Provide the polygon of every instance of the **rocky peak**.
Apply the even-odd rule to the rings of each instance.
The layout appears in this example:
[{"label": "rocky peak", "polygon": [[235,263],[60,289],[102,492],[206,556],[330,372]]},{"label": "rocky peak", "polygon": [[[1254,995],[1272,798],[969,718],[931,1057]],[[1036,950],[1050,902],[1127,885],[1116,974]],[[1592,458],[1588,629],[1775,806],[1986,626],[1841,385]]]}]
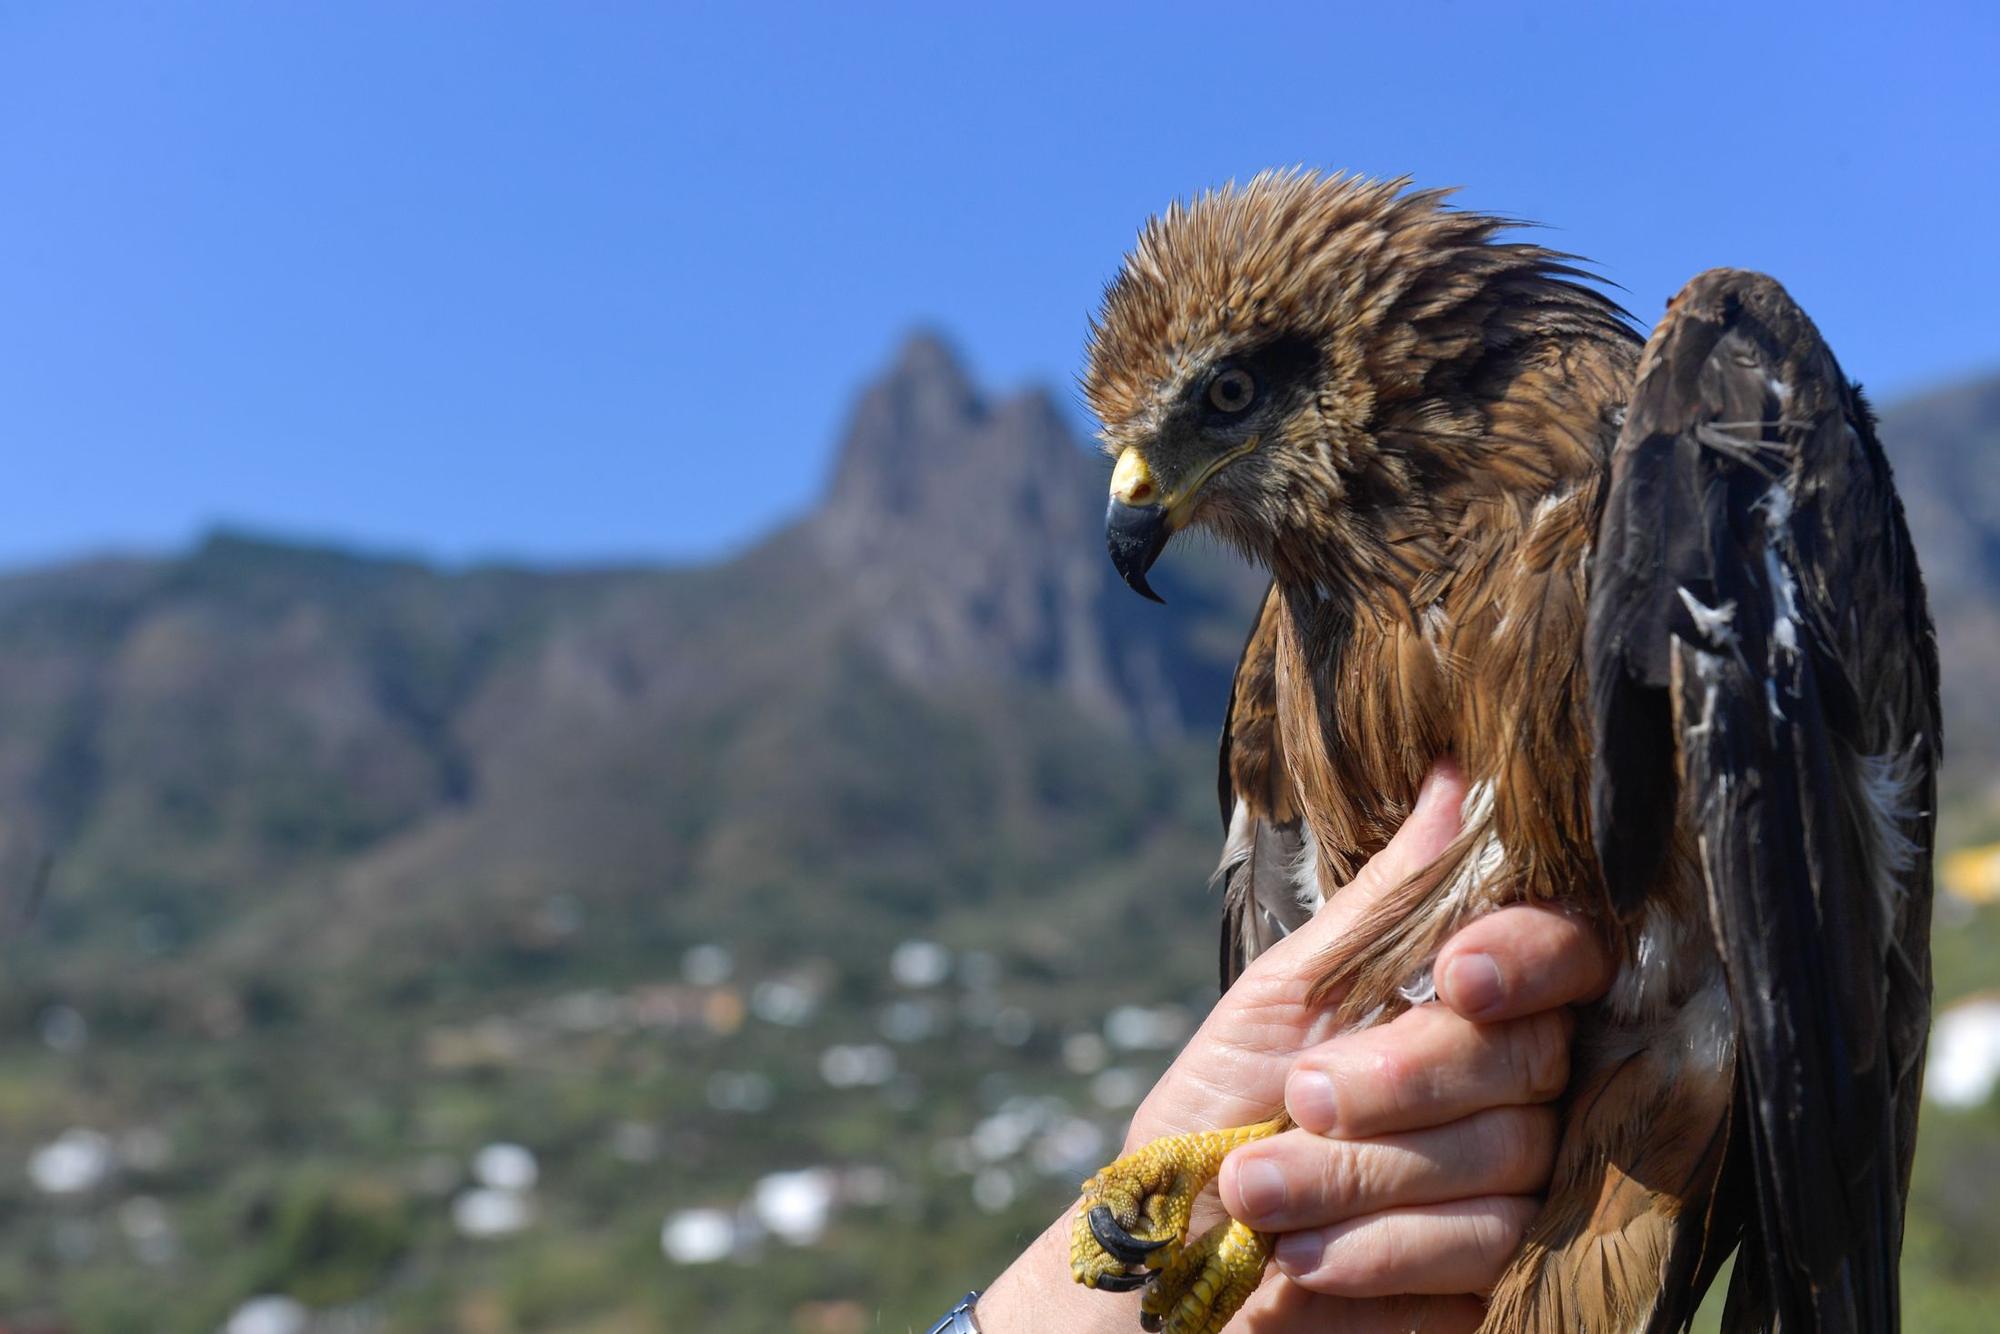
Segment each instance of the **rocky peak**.
[{"label": "rocky peak", "polygon": [[[996,558],[1026,537],[1053,538],[1060,552],[1081,541],[1095,519],[1090,464],[1056,405],[1039,389],[991,402],[969,378],[956,355],[938,336],[923,331],[908,339],[887,371],[860,394],[838,453],[827,496],[812,522],[829,555],[844,561],[874,562],[920,554],[914,548],[933,541]],[[1035,524],[1038,531],[1022,532],[1022,520]]]},{"label": "rocky peak", "polygon": [[[859,395],[826,499],[807,525],[822,558],[839,571],[869,641],[901,677],[916,682],[1023,677],[1053,684],[1094,714],[1150,731],[1181,726],[1180,705],[1135,684],[1133,657],[1157,655],[1151,634],[1113,636],[1105,608],[1108,598],[1127,596],[1111,576],[1101,537],[1104,467],[1087,452],[1049,393],[1035,388],[996,400],[981,391],[943,340],[922,332],[907,341],[888,370]],[[1149,666],[1139,673],[1152,682],[1160,674]],[[1135,705],[1134,689],[1151,701]]]},{"label": "rocky peak", "polygon": [[934,333],[920,331],[908,338],[889,369],[862,392],[835,462],[832,483],[821,516],[823,522],[861,527],[915,513],[924,504],[923,485],[931,469],[924,453],[939,442],[957,441],[986,418],[987,408],[950,346]]}]

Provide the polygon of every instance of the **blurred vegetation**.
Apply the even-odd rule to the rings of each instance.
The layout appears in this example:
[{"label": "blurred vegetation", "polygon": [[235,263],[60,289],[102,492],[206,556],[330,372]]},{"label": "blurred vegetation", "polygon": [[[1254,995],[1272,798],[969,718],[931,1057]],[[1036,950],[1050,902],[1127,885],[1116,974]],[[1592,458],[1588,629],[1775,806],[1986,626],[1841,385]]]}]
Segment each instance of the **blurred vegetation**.
[{"label": "blurred vegetation", "polygon": [[[714,918],[687,930],[668,899],[578,902],[570,933],[531,951],[441,961],[436,997],[411,1004],[351,976],[325,991],[309,976],[178,969],[148,980],[161,1004],[103,1014],[53,979],[45,985],[78,1007],[93,1034],[79,1050],[55,1052],[34,1037],[37,1011],[14,1008],[0,1068],[0,1136],[15,1163],[71,1126],[164,1136],[165,1152],[119,1167],[98,1187],[69,1198],[36,1197],[15,1172],[0,1181],[0,1312],[89,1331],[213,1331],[246,1296],[282,1292],[351,1323],[327,1328],[738,1332],[918,1328],[957,1292],[993,1273],[1072,1197],[1074,1173],[1041,1171],[1024,1151],[997,1160],[1014,1198],[977,1204],[964,1141],[1010,1099],[1053,1097],[1115,1143],[1124,1113],[1093,1098],[1094,1076],[1065,1066],[1064,1039],[1101,1034],[1112,1004],[1168,1003],[1195,1017],[1210,991],[1209,902],[1190,868],[1209,848],[1205,791],[1156,787],[1157,852],[1132,863],[1108,847],[1055,882],[1034,854],[965,901],[869,900],[868,882],[829,871],[797,905],[810,919],[761,942],[756,922],[776,901],[745,902],[734,929]],[[1913,1331],[1983,1331],[2000,1293],[2000,1105],[1963,1113],[1928,1109],[1912,1204],[1905,1284]],[[765,1173],[808,1166],[881,1169],[882,1197],[838,1207],[823,1238],[799,1248],[770,1237],[735,1261],[675,1266],[659,1250],[663,1217],[690,1206],[740,1207]],[[651,982],[679,987],[683,948],[732,937],[741,947],[734,977],[699,992],[748,1000],[763,980],[812,977],[824,1003],[799,1026],[744,1015],[738,1028],[594,1019],[575,996],[627,996]],[[516,1236],[478,1241],[454,1233],[450,1212],[476,1150],[492,1140],[521,1141],[540,1158],[534,1222]],[[880,1042],[887,1006],[918,1005],[937,1029],[894,1047],[897,1074],[879,1087],[832,1088],[820,1073],[831,1044]],[[1984,910],[1938,933],[1941,996],[1990,985],[2000,912]],[[934,989],[902,987],[887,972],[893,946],[918,935],[952,948],[957,972]],[[130,1227],[133,1199],[156,1201],[175,1238],[166,1255],[150,1254]],[[769,1079],[768,1110],[716,1106],[718,1081],[746,1071]],[[1109,1058],[1143,1088],[1169,1053],[1112,1051]],[[218,1032],[185,1031],[172,1016],[219,1004],[235,1016]],[[1152,761],[1164,773],[1199,770],[1193,747]],[[1002,1040],[994,1019],[1001,1009],[1028,1016]],[[483,1024],[512,1038],[483,1051],[473,1039]],[[634,936],[654,943],[650,966],[625,946]],[[866,918],[865,931],[842,929],[844,911]]]}]

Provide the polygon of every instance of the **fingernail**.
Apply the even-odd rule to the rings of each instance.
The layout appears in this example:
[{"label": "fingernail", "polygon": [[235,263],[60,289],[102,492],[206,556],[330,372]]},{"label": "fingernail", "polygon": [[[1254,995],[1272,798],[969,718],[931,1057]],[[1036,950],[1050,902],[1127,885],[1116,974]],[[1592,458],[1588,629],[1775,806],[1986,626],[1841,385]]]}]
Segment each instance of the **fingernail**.
[{"label": "fingernail", "polygon": [[1295,1073],[1288,1080],[1286,1090],[1286,1106],[1294,1121],[1302,1128],[1317,1134],[1328,1134],[1338,1122],[1338,1108],[1335,1087],[1330,1077],[1318,1071],[1307,1070]]},{"label": "fingernail", "polygon": [[1245,1216],[1242,1220],[1253,1225],[1274,1218],[1286,1203],[1286,1184],[1283,1174],[1277,1165],[1263,1158],[1246,1156],[1237,1158],[1235,1182],[1239,1205]]},{"label": "fingernail", "polygon": [[1300,1277],[1311,1273],[1320,1267],[1325,1251],[1323,1236],[1319,1231],[1296,1231],[1281,1235],[1276,1244],[1274,1256],[1278,1268],[1291,1277]]},{"label": "fingernail", "polygon": [[1459,771],[1454,760],[1446,756],[1435,762],[1422,780],[1412,814],[1427,810],[1441,799],[1441,794],[1447,786],[1446,779],[1457,776]]},{"label": "fingernail", "polygon": [[1497,965],[1489,955],[1476,953],[1458,956],[1450,964],[1445,975],[1445,997],[1450,1007],[1466,1018],[1478,1018],[1497,1009],[1504,998],[1502,979]]}]

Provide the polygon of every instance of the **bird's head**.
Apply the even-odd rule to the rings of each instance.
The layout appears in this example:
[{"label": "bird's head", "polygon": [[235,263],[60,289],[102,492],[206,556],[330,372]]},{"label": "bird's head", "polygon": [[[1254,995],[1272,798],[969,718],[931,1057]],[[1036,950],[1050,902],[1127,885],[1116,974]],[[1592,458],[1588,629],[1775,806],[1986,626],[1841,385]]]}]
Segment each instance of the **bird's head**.
[{"label": "bird's head", "polygon": [[1192,525],[1205,528],[1276,571],[1281,552],[1382,540],[1410,499],[1466,468],[1466,417],[1477,415],[1455,376],[1434,371],[1485,354],[1502,285],[1566,272],[1538,247],[1491,243],[1502,220],[1445,208],[1443,191],[1409,191],[1403,183],[1285,171],[1176,204],[1147,223],[1093,320],[1084,388],[1114,465],[1106,530],[1112,558],[1128,585],[1157,601],[1145,574],[1172,535]]}]

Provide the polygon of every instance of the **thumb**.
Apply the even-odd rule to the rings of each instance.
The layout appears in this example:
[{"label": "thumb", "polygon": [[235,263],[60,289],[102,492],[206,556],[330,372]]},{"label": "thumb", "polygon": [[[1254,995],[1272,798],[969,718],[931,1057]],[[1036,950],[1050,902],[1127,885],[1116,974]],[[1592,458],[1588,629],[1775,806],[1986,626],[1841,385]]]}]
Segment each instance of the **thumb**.
[{"label": "thumb", "polygon": [[1318,949],[1331,944],[1402,883],[1442,855],[1461,830],[1461,809],[1468,785],[1462,772],[1450,757],[1440,759],[1427,774],[1412,812],[1388,844],[1365,865],[1347,886],[1339,890],[1294,938],[1306,938],[1299,948]]},{"label": "thumb", "polygon": [[1456,764],[1441,760],[1425,778],[1414,810],[1389,843],[1306,924],[1262,953],[1227,992],[1133,1119],[1134,1141],[1209,1125],[1234,1125],[1267,1115],[1283,1104],[1283,1081],[1297,1052],[1328,1034],[1315,1029],[1331,1016],[1312,987],[1321,970],[1315,962],[1370,909],[1449,846],[1458,831],[1467,784]]}]

